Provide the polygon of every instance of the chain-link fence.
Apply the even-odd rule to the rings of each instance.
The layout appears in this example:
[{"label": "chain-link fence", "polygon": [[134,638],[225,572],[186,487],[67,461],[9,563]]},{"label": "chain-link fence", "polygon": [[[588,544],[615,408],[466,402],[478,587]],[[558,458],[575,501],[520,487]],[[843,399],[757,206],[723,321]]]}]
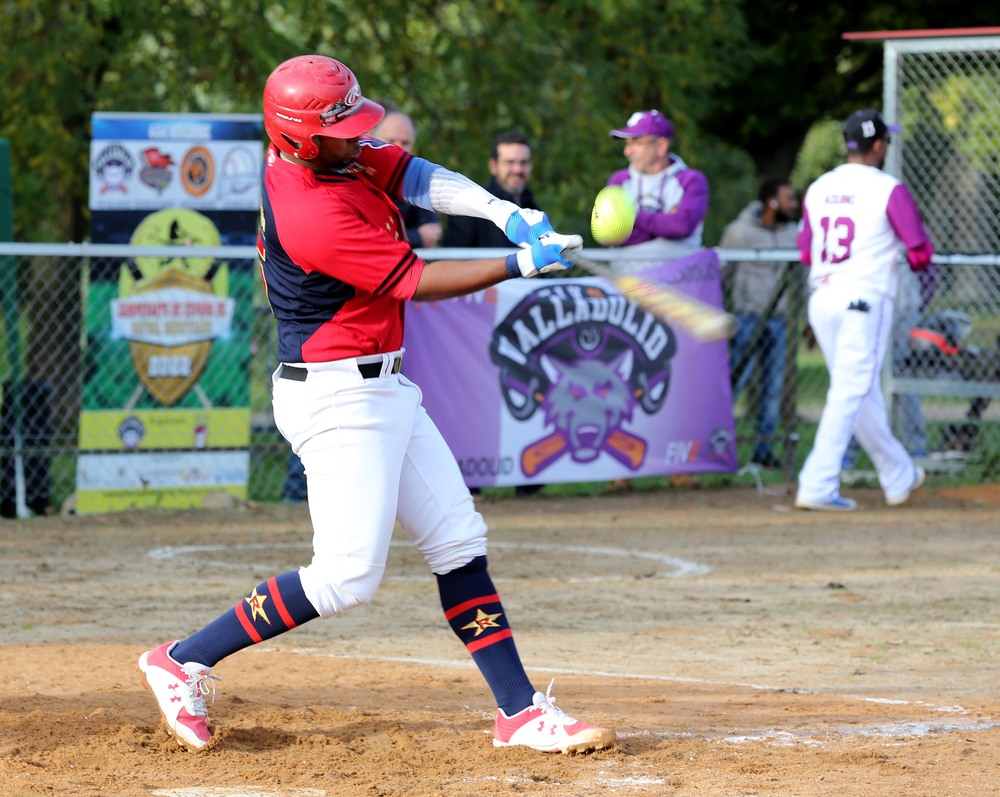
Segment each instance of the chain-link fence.
[{"label": "chain-link fence", "polygon": [[[927,227],[938,253],[997,253],[1000,249],[1000,158],[996,144],[1000,126],[1000,36],[947,37],[888,40],[884,44],[884,109],[887,118],[903,123],[904,131],[890,150],[886,170],[906,181],[923,212]],[[887,379],[887,391],[904,410],[899,426],[916,434],[924,422],[930,426],[930,467],[940,470],[961,470],[990,448],[988,423],[992,400],[999,397],[997,368],[998,318],[996,297],[1000,291],[1000,264],[995,256],[952,256],[942,265],[940,282],[907,287],[896,315],[905,324],[918,325],[921,353],[897,358],[897,366]],[[996,469],[995,457],[982,463],[991,473]]]},{"label": "chain-link fence", "polygon": [[[1000,266],[1000,255],[936,255],[928,278],[901,267],[890,354],[886,359],[883,377],[893,430],[912,456],[926,471],[969,484],[1000,477],[1000,403],[992,400],[1000,398],[1000,289],[983,275]],[[769,310],[775,307],[783,293],[789,297],[784,316],[766,313],[757,318],[743,350],[750,353],[732,358],[733,385],[746,381],[746,389],[735,393],[734,406],[741,463],[755,463],[780,472],[789,481],[793,480],[803,457],[810,449],[829,385],[825,362],[805,329],[806,301],[797,251],[719,251],[722,259],[732,261],[765,260],[788,263],[783,278],[776,283]],[[767,371],[765,360],[778,354],[785,365],[777,427],[770,435],[763,420],[767,389],[760,376]],[[843,462],[846,479],[875,481],[874,468],[863,451],[852,445]],[[968,297],[964,287],[974,281],[981,285],[978,295]],[[761,461],[761,449],[775,452],[770,461]],[[781,352],[774,351],[775,340],[781,341]],[[780,339],[768,327],[780,329]]]},{"label": "chain-link fence", "polygon": [[[0,381],[3,385],[0,454],[2,465],[2,515],[13,516],[17,510],[15,484],[22,484],[21,500],[29,511],[40,513],[60,505],[75,493],[80,449],[80,411],[87,383],[97,371],[85,324],[94,270],[120,270],[124,256],[114,247],[4,245],[0,245],[0,297],[3,307],[3,334],[0,338]],[[941,280],[915,337],[906,332],[896,356],[896,385],[915,392],[925,425],[924,457],[931,470],[948,471],[955,480],[972,482],[996,477],[1000,468],[1000,402],[992,402],[1000,388],[1000,311],[1000,291],[984,289],[972,299],[963,294],[964,286],[1000,263],[997,257],[964,258],[937,257]],[[776,320],[784,332],[784,374],[776,427],[767,437],[781,466],[771,470],[771,477],[792,480],[810,446],[829,383],[821,354],[802,337],[805,315],[801,267],[793,250],[719,250],[721,260],[767,260],[787,263],[784,279],[776,286],[774,305],[784,292],[790,297],[785,315],[777,317],[766,314],[747,330],[745,353],[734,361],[733,378],[748,374],[734,404],[741,466],[751,463],[760,438],[757,421],[762,392],[754,344]],[[281,501],[290,451],[272,423],[269,376],[275,364],[275,325],[258,285],[252,311],[243,315],[250,330],[249,365],[222,372],[244,381],[249,397],[249,497],[259,501]],[[238,265],[253,266],[254,250],[231,249],[218,252],[236,272]],[[852,467],[861,473],[870,468],[862,452]],[[216,386],[211,395],[238,394]],[[895,431],[902,436],[898,406]],[[126,371],[134,365],[127,361],[118,364]]]}]

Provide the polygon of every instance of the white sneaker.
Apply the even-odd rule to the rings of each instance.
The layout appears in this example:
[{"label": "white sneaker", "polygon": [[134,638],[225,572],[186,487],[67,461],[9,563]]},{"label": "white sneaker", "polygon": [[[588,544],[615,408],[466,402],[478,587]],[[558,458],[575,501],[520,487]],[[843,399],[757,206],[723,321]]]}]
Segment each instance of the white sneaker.
[{"label": "white sneaker", "polygon": [[493,740],[494,747],[524,746],[543,752],[580,753],[608,748],[616,743],[615,731],[583,723],[568,715],[554,706],[555,700],[550,694],[554,678],[545,694],[538,692],[534,693],[532,705],[513,715],[508,717],[502,709],[498,709]]},{"label": "white sneaker", "polygon": [[904,504],[909,498],[912,492],[916,490],[923,485],[926,477],[925,469],[918,465],[915,468],[915,473],[914,480],[910,488],[903,493],[895,496],[886,496],[886,503],[890,506],[898,506]]},{"label": "white sneaker", "polygon": [[177,642],[171,641],[141,655],[135,668],[142,674],[143,684],[153,693],[167,729],[183,747],[196,752],[207,747],[212,742],[212,733],[207,724],[207,707],[204,697],[210,691],[214,700],[214,682],[222,679],[210,674],[211,668],[191,661],[182,665],[169,656],[169,652]]}]

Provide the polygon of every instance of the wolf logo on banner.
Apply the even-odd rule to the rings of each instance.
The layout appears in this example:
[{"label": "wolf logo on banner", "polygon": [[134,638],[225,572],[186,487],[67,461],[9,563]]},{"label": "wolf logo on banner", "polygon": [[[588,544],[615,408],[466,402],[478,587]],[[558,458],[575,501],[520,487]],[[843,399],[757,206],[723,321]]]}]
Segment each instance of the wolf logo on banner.
[{"label": "wolf logo on banner", "polygon": [[529,294],[495,327],[490,350],[492,360],[499,368],[500,390],[506,408],[514,418],[524,421],[541,411],[550,433],[526,446],[519,457],[524,474],[534,478],[565,455],[580,463],[592,462],[604,452],[634,472],[645,460],[648,444],[626,428],[637,409],[648,414],[656,413],[667,398],[670,376],[670,361],[676,351],[676,340],[671,328],[620,295],[606,292],[601,286],[571,283],[567,280]]}]

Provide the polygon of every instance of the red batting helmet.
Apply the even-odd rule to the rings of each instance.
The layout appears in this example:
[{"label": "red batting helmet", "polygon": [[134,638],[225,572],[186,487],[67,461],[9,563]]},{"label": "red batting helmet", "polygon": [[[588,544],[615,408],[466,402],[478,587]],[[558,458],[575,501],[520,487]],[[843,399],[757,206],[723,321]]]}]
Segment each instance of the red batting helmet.
[{"label": "red batting helmet", "polygon": [[305,160],[313,160],[320,150],[312,138],[319,136],[346,139],[358,137],[373,128],[382,118],[385,112],[381,105],[363,97],[356,78],[348,67],[335,59],[319,55],[303,55],[289,59],[276,67],[266,81],[263,96],[263,112],[265,129],[271,141],[284,153]]}]

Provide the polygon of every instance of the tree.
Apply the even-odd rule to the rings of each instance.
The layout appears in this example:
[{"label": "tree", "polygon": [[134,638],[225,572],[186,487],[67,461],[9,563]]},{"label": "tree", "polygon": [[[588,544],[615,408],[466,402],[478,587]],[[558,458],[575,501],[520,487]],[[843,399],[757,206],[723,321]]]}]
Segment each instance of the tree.
[{"label": "tree", "polygon": [[976,0],[954,7],[929,0],[916,0],[902,5],[881,0],[843,0],[834,4],[778,0],[756,0],[741,3],[740,14],[745,20],[749,42],[742,71],[715,95],[716,112],[704,119],[706,130],[740,144],[751,155],[759,178],[790,173],[803,140],[813,123],[825,119],[841,120],[859,107],[882,105],[882,46],[878,40],[847,41],[843,35],[850,32],[919,30],[976,26],[995,15],[992,4]]},{"label": "tree", "polygon": [[274,64],[301,52],[317,52],[341,58],[357,72],[367,94],[395,99],[413,113],[422,127],[422,154],[482,179],[493,134],[506,127],[520,127],[536,141],[539,186],[554,219],[586,230],[591,200],[609,172],[622,164],[621,150],[606,134],[635,110],[657,106],[673,117],[687,160],[711,173],[717,160],[739,173],[740,157],[723,141],[698,134],[716,88],[735,76],[745,40],[737,0],[636,3],[632,0],[588,0],[558,8],[539,0],[482,2],[383,0],[376,9],[362,0],[282,3],[182,0],[85,0],[70,4],[46,0],[5,0],[0,40],[7,57],[0,63],[0,134],[13,140],[17,237],[21,240],[81,240],[86,236],[90,114],[95,111],[256,112],[263,83]]},{"label": "tree", "polygon": [[81,240],[87,235],[90,115],[96,111],[247,111],[259,106],[260,75],[270,68],[277,56],[294,52],[292,46],[266,20],[266,2],[159,2],[120,0],[86,0],[67,4],[56,0],[6,0],[1,7],[0,43],[6,56],[0,62],[0,134],[12,140],[15,192],[15,223],[18,239],[33,241]]}]

